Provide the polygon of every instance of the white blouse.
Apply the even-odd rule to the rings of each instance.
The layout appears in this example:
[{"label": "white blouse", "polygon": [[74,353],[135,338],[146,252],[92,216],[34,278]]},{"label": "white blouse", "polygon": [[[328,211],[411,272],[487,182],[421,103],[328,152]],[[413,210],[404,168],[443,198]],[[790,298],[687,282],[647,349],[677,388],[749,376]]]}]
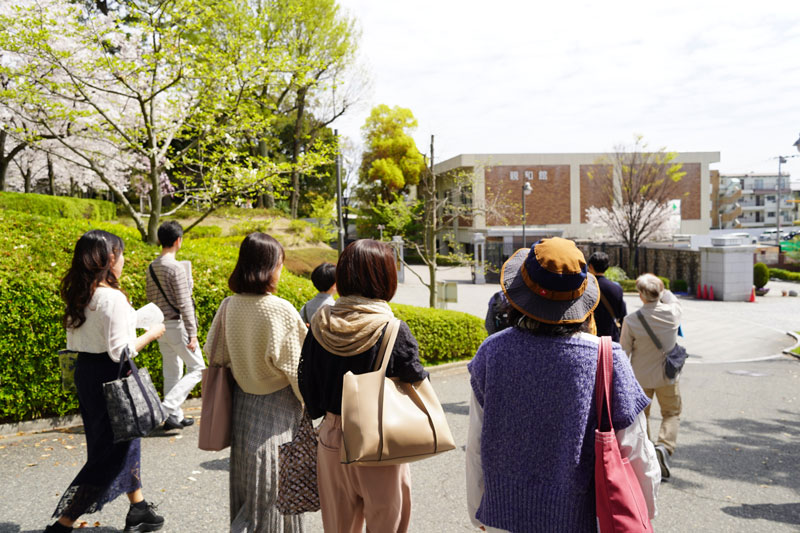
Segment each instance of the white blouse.
[{"label": "white blouse", "polygon": [[129,346],[131,358],[138,354],[135,349],[136,331],[136,312],[121,291],[112,288],[102,287],[97,287],[85,311],[86,320],[79,328],[67,328],[67,349],[72,351],[94,353],[108,353],[112,361],[119,362],[124,347]]}]

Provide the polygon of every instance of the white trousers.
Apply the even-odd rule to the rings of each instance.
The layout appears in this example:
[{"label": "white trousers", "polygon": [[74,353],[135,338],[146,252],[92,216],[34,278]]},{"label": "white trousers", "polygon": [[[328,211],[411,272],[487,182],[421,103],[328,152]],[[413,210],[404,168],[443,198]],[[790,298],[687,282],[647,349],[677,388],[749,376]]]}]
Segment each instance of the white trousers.
[{"label": "white trousers", "polygon": [[[181,406],[196,385],[201,381],[202,371],[206,366],[199,345],[193,352],[187,348],[189,338],[182,320],[167,320],[165,324],[165,332],[158,341],[162,356],[164,385],[164,396],[163,405],[168,417],[175,421],[182,421],[184,417]],[[183,373],[184,362],[186,366],[186,374]]]}]

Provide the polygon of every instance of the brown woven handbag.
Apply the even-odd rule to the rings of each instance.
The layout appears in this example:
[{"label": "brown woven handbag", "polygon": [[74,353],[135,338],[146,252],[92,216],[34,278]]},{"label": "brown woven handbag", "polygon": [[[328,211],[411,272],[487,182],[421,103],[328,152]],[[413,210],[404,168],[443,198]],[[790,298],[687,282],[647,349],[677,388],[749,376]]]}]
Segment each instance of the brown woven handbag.
[{"label": "brown woven handbag", "polygon": [[318,431],[314,428],[308,412],[304,410],[299,427],[293,439],[289,442],[279,446],[279,480],[276,506],[279,512],[286,515],[293,515],[308,512],[314,512],[320,510],[320,502],[317,481],[317,447]]}]

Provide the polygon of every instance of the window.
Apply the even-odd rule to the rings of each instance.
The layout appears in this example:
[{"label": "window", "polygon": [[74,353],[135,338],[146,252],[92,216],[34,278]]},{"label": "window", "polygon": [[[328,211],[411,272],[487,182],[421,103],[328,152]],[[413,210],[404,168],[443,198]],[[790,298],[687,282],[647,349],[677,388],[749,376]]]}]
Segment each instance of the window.
[{"label": "window", "polygon": [[763,189],[764,187],[764,180],[760,178],[756,179],[755,180],[755,184],[754,188],[757,189]]},{"label": "window", "polygon": [[540,180],[545,181],[548,179],[547,172],[546,170],[540,170],[538,174],[539,181]]},{"label": "window", "polygon": [[775,217],[775,212],[767,212],[767,217],[771,218],[774,217]]},{"label": "window", "polygon": [[509,176],[511,181],[518,181],[519,179],[519,175],[518,171],[510,171]]},{"label": "window", "polygon": [[770,202],[774,202],[776,201],[776,197],[773,195],[768,195],[766,198],[766,200]]},{"label": "window", "polygon": [[526,170],[524,173],[526,181],[527,180],[533,180],[533,171],[531,170]]}]

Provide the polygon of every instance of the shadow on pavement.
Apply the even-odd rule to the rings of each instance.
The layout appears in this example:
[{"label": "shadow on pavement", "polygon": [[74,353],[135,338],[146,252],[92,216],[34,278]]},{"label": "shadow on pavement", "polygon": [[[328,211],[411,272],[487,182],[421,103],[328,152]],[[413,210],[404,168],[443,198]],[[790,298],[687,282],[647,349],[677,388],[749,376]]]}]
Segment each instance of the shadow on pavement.
[{"label": "shadow on pavement", "polygon": [[466,416],[469,415],[469,407],[467,402],[452,402],[450,403],[443,403],[442,407],[445,412],[451,413],[457,415],[462,415]]},{"label": "shadow on pavement", "polygon": [[789,503],[785,504],[760,504],[752,505],[746,504],[736,507],[725,507],[721,510],[727,514],[738,518],[755,519],[761,519],[795,525],[800,525],[800,503]]},{"label": "shadow on pavement", "polygon": [[0,522],[0,533],[20,533],[20,526],[16,524],[5,522]]},{"label": "shadow on pavement", "polygon": [[[0,522],[0,533],[41,533],[45,526],[43,525],[41,529],[22,531],[20,526],[16,524],[7,522]],[[90,526],[85,529],[90,529],[94,533],[121,533],[122,529],[110,527],[94,527]],[[76,522],[76,529],[80,529],[77,526],[81,521]],[[52,521],[47,522],[48,526]]]},{"label": "shadow on pavement", "polygon": [[230,470],[230,457],[225,458],[217,459],[200,463],[201,467],[207,470],[228,471]]},{"label": "shadow on pavement", "polygon": [[[780,411],[787,418],[783,420],[774,419],[758,420],[742,418],[736,418],[713,421],[709,424],[688,424],[693,430],[704,434],[706,438],[702,444],[679,445],[675,457],[675,465],[712,478],[727,479],[758,485],[777,485],[800,491],[800,459],[798,441],[800,437],[800,415],[786,411]],[[800,509],[799,503],[795,509]]]}]

